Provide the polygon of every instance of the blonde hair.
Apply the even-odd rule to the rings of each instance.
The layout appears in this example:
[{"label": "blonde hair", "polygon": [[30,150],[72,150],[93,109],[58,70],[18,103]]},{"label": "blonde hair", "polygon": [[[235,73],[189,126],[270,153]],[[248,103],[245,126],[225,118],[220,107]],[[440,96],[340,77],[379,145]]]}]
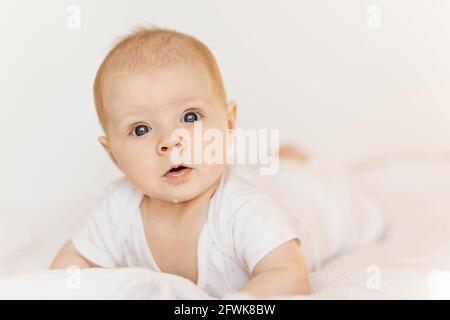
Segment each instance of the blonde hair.
[{"label": "blonde hair", "polygon": [[207,46],[192,36],[165,28],[155,27],[138,27],[132,32],[121,39],[110,51],[106,56],[100,66],[95,77],[93,89],[95,105],[98,118],[104,132],[106,133],[104,117],[104,107],[102,93],[108,76],[112,71],[133,73],[144,72],[156,67],[166,67],[180,62],[197,61],[201,62],[207,69],[210,75],[217,93],[224,102],[226,99],[226,95],[221,75],[215,58]]}]

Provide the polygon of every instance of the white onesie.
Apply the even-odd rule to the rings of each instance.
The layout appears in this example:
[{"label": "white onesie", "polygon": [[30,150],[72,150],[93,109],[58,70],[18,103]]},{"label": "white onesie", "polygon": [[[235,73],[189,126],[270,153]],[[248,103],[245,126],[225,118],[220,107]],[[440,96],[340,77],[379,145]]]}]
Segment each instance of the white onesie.
[{"label": "white onesie", "polygon": [[[385,222],[382,211],[365,190],[359,180],[344,167],[333,162],[317,160],[305,162],[281,160],[278,174],[270,176],[260,176],[260,167],[248,165],[228,166],[209,204],[208,216],[200,234],[197,249],[198,285],[212,296],[222,297],[237,290],[247,282],[254,267],[267,253],[288,240],[297,239],[310,271],[317,269],[326,261],[336,255],[368,244],[379,237],[383,232]],[[101,267],[144,267],[160,272],[147,243],[139,207],[143,195],[125,177],[111,183],[98,199],[86,223],[72,238],[73,244],[84,257]]]},{"label": "white onesie", "polygon": [[[228,166],[225,171],[216,190],[210,200],[207,219],[201,231],[197,246],[198,285],[211,295],[217,297],[222,297],[242,287],[250,278],[250,274],[257,263],[272,250],[291,239],[296,239],[300,243],[299,234],[292,229],[283,215],[279,206],[267,193],[248,181],[244,174],[252,172],[246,167]],[[111,183],[97,200],[86,222],[71,238],[74,245],[81,255],[95,264],[104,267],[142,267],[161,272],[153,257],[147,242],[139,207],[143,194],[133,186],[127,178],[122,178]]]}]

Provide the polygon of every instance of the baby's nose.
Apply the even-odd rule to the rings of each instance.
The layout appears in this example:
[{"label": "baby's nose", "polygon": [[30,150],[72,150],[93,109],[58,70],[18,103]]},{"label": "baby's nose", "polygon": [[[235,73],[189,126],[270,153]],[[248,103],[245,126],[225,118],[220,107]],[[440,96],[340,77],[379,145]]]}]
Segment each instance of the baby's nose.
[{"label": "baby's nose", "polygon": [[180,148],[182,147],[182,143],[180,141],[170,140],[165,140],[160,143],[158,147],[158,151],[160,154],[164,154],[168,152],[172,151],[173,148]]}]

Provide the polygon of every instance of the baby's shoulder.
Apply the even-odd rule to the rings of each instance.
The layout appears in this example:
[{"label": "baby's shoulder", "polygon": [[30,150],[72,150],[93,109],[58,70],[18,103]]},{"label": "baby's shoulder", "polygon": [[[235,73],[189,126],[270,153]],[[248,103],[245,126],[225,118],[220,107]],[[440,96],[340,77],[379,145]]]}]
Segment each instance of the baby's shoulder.
[{"label": "baby's shoulder", "polygon": [[112,181],[106,186],[105,191],[108,200],[115,204],[119,206],[130,205],[130,201],[137,198],[142,197],[142,193],[131,183],[127,177],[122,177],[116,179]]},{"label": "baby's shoulder", "polygon": [[254,179],[255,171],[250,166],[243,166],[241,167],[234,167],[227,170],[226,177],[221,191],[218,210],[222,219],[233,220],[237,218],[242,218],[251,216],[255,217],[264,211],[279,211],[279,207],[276,201],[266,188],[255,183]]},{"label": "baby's shoulder", "polygon": [[252,182],[253,174],[248,167],[243,167],[238,170],[228,170],[221,190],[214,202],[215,207],[214,214],[210,216],[210,224],[211,229],[210,233],[213,238],[214,242],[221,250],[226,255],[232,259],[245,269],[246,267],[242,261],[241,257],[236,256],[236,248],[255,239],[263,241],[260,236],[269,235],[268,230],[272,228],[276,228],[283,223],[281,209],[277,202],[265,188],[261,188],[256,184]]},{"label": "baby's shoulder", "polygon": [[129,228],[138,211],[141,199],[142,199],[142,194],[125,176],[112,181],[107,184],[98,197],[92,210],[92,214],[105,222],[105,225],[109,224],[113,228],[120,234],[125,234]]}]

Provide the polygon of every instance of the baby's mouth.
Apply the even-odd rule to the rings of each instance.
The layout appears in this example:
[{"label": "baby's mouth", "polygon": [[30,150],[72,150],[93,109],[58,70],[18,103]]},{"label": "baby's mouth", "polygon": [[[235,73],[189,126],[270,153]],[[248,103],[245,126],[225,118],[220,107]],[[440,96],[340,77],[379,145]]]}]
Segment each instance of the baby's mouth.
[{"label": "baby's mouth", "polygon": [[181,165],[173,167],[171,169],[166,172],[176,172],[186,168],[188,167]]},{"label": "baby's mouth", "polygon": [[180,179],[187,177],[191,172],[192,170],[193,169],[182,165],[177,165],[179,166],[174,166],[162,176],[174,182],[176,181],[180,181]]}]

